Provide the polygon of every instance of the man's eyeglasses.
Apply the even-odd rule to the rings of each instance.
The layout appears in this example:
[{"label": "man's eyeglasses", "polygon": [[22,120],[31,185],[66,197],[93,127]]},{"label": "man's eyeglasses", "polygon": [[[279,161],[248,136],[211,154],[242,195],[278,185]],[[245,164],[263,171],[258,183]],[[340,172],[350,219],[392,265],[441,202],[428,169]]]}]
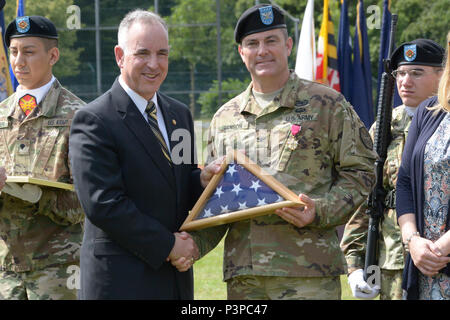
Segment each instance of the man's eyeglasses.
[{"label": "man's eyeglasses", "polygon": [[417,80],[419,79],[427,73],[423,70],[415,69],[411,69],[413,70],[396,70],[392,72],[392,76],[397,79],[401,79],[405,78],[407,74],[412,78],[415,80]]}]

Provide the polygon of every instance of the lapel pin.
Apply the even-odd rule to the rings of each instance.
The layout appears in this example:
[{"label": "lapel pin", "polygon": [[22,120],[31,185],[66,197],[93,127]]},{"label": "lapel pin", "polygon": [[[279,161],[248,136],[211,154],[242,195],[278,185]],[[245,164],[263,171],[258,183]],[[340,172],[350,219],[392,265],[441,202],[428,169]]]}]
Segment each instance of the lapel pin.
[{"label": "lapel pin", "polygon": [[176,125],[176,121],[177,120],[173,119],[172,120],[173,125]]}]

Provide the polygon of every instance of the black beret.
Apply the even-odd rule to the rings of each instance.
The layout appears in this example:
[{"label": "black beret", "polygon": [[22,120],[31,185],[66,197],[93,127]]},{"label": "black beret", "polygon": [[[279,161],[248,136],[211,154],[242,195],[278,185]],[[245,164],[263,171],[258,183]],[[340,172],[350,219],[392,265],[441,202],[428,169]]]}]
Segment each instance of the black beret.
[{"label": "black beret", "polygon": [[26,37],[40,37],[54,39],[58,39],[58,36],[56,28],[52,22],[48,19],[42,16],[23,16],[17,18],[9,24],[5,32],[5,42],[8,48],[9,47],[11,38]]},{"label": "black beret", "polygon": [[405,65],[415,65],[438,66],[442,66],[442,63],[445,51],[439,44],[431,40],[427,39],[417,39],[410,42],[404,43],[396,48],[391,57],[392,70],[396,70],[398,66]]},{"label": "black beret", "polygon": [[260,4],[252,7],[246,10],[241,16],[238,21],[234,31],[235,41],[239,44],[243,38],[250,34],[256,33],[278,28],[286,28],[285,18],[283,13],[280,8],[274,5],[268,4]]}]

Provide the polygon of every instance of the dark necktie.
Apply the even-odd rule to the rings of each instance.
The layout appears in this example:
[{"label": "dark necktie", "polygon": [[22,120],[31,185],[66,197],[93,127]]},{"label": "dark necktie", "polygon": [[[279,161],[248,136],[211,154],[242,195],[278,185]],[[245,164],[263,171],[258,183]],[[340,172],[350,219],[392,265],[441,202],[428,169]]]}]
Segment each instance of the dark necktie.
[{"label": "dark necktie", "polygon": [[148,116],[148,122],[154,134],[158,140],[161,148],[162,152],[168,161],[170,166],[172,166],[172,162],[170,157],[170,153],[163,137],[159,128],[157,120],[157,110],[155,105],[153,101],[149,101],[145,110]]}]

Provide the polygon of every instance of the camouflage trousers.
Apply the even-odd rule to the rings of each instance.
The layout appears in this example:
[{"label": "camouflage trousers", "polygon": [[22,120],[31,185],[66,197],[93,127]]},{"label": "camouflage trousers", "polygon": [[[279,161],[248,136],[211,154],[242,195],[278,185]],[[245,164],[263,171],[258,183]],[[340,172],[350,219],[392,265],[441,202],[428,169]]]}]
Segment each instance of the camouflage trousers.
[{"label": "camouflage trousers", "polygon": [[68,265],[63,265],[61,266],[48,268],[41,270],[23,272],[1,271],[0,274],[0,300],[76,300],[77,297],[75,288],[71,289],[68,288],[67,282],[69,275],[67,272]]},{"label": "camouflage trousers", "polygon": [[403,291],[402,288],[402,276],[403,270],[393,270],[381,269],[381,279],[380,300],[401,300]]},{"label": "camouflage trousers", "polygon": [[341,285],[339,277],[287,277],[265,276],[238,276],[227,280],[227,296],[228,300],[341,300]]}]

